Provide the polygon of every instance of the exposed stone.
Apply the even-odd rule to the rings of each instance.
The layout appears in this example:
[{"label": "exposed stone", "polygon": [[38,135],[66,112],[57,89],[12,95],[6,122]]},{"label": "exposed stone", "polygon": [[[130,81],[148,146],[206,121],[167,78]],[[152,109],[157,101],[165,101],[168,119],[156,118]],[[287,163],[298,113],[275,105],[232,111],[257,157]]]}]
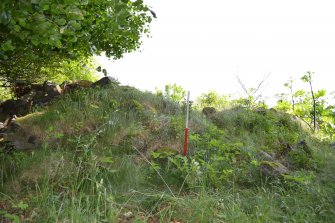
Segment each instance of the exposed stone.
[{"label": "exposed stone", "polygon": [[20,80],[16,80],[13,87],[12,91],[14,95],[16,98],[20,98],[25,95],[29,93],[31,91],[31,87],[24,81]]},{"label": "exposed stone", "polygon": [[38,99],[34,100],[34,105],[42,106],[46,105],[53,100],[53,97],[45,96],[45,97]]},{"label": "exposed stone", "polygon": [[261,150],[258,154],[258,156],[259,156],[261,160],[268,161],[274,161],[275,158],[273,158],[275,157],[266,152],[262,151]]},{"label": "exposed stone", "polygon": [[39,91],[37,91],[33,99],[33,105],[36,105],[41,106],[45,105],[54,99],[53,98],[53,97],[48,96],[45,92]]},{"label": "exposed stone", "polygon": [[22,139],[19,139],[15,140],[11,142],[14,147],[15,150],[32,150],[36,148],[36,146],[37,145],[33,144],[23,141]]},{"label": "exposed stone", "polygon": [[11,99],[4,102],[0,105],[0,113],[2,113],[0,122],[1,121],[5,121],[8,117],[10,117],[14,115],[23,116],[29,114],[31,110],[32,105],[32,101],[28,101],[20,99],[16,100]]},{"label": "exposed stone", "polygon": [[35,101],[39,100],[46,97],[47,96],[46,92],[42,91],[35,91],[34,97],[32,98],[34,105],[35,103]]},{"label": "exposed stone", "polygon": [[259,114],[264,116],[267,115],[268,110],[266,109],[257,109],[255,112]]},{"label": "exposed stone", "polygon": [[63,86],[64,93],[74,92],[72,91],[79,89],[79,86],[77,84],[73,83],[65,83],[65,82],[62,84]]},{"label": "exposed stone", "polygon": [[31,84],[24,81],[16,81],[13,88],[13,92],[16,98],[22,99],[22,97],[26,96],[26,95],[31,93],[32,92],[40,91],[44,91],[43,85],[39,84]]},{"label": "exposed stone", "polygon": [[267,175],[265,176],[279,177],[284,174],[288,174],[289,172],[288,168],[286,167],[282,164],[278,162],[262,161],[264,162],[261,162],[260,168],[263,174]]},{"label": "exposed stone", "polygon": [[[60,95],[65,91],[71,91],[75,89],[83,89],[91,87],[93,84],[93,82],[85,80],[79,80],[79,81],[69,84],[66,82],[63,83],[64,90],[58,85],[49,81],[45,81],[42,86],[42,84],[30,84],[23,81],[16,81],[14,88],[14,94],[18,99],[16,100],[12,99],[4,101],[0,105],[0,122],[3,122],[14,115],[24,116],[30,113],[33,105],[44,105],[50,102],[56,97]],[[110,77],[105,77],[95,83],[94,82],[95,86],[105,86],[113,82],[117,82],[114,78]],[[1,130],[1,124],[0,127]]]},{"label": "exposed stone", "polygon": [[305,140],[300,141],[296,146],[296,149],[302,149],[302,150],[306,152],[304,153],[311,155],[312,151],[311,150],[308,146]]},{"label": "exposed stone", "polygon": [[20,99],[24,101],[32,101],[36,93],[34,92],[36,91],[30,91],[30,92],[22,96]]},{"label": "exposed stone", "polygon": [[112,83],[117,83],[117,80],[114,78],[109,76],[105,76],[107,77],[104,77],[97,81],[90,86],[94,87],[98,87],[96,86],[104,87],[111,84]]},{"label": "exposed stone", "polygon": [[49,97],[54,97],[59,96],[62,92],[62,90],[59,85],[57,85],[48,81],[45,81],[43,85],[44,89],[44,90]]},{"label": "exposed stone", "polygon": [[16,100],[12,99],[8,100],[7,100],[2,103],[1,102],[0,108],[0,112],[1,112],[7,115],[13,115],[13,112],[15,115],[16,105]]},{"label": "exposed stone", "polygon": [[145,139],[138,137],[134,137],[133,141],[132,145],[133,143],[133,146],[137,148],[138,150],[143,151],[147,149],[147,143]]},{"label": "exposed stone", "polygon": [[71,92],[75,90],[88,88],[92,86],[93,82],[86,80],[80,80],[72,83],[64,82],[63,82],[61,86],[63,86],[64,92]]},{"label": "exposed stone", "polygon": [[202,114],[210,118],[211,117],[216,114],[216,109],[213,107],[205,107],[204,109],[203,107]]},{"label": "exposed stone", "polygon": [[10,121],[7,127],[7,128],[10,132],[14,132],[18,131],[21,127],[22,126],[18,123],[14,121]]},{"label": "exposed stone", "polygon": [[90,86],[94,83],[92,81],[84,80],[80,80],[76,82],[74,82],[82,88],[87,88],[92,87]]},{"label": "exposed stone", "polygon": [[280,156],[278,157],[286,157],[290,151],[294,150],[293,149],[288,143],[283,143],[282,142],[280,151],[278,155]]},{"label": "exposed stone", "polygon": [[41,84],[31,84],[30,86],[32,91],[38,92],[39,91],[44,91],[44,86]]},{"label": "exposed stone", "polygon": [[274,158],[276,157],[276,153],[274,152],[268,152],[269,155]]},{"label": "exposed stone", "polygon": [[28,142],[28,143],[32,144],[36,144],[37,142],[37,136],[35,135],[31,135],[30,137],[29,135]]},{"label": "exposed stone", "polygon": [[274,113],[278,113],[278,111],[276,109],[272,108],[270,108],[269,111]]}]

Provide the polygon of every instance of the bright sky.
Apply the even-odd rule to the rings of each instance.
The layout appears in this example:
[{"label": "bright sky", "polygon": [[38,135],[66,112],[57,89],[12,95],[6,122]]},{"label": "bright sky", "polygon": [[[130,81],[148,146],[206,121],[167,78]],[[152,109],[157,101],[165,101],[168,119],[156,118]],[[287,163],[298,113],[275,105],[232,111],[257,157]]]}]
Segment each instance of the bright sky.
[{"label": "bright sky", "polygon": [[335,91],[334,83],[335,77],[335,3],[329,0],[283,0],[279,1],[267,0],[149,0],[145,2],[156,12],[158,18],[151,23],[151,38],[145,39],[141,51],[125,55],[123,59],[116,61],[109,61],[103,58],[100,60],[107,69],[111,76],[115,77],[123,84],[128,84],[144,90],[154,91],[155,87],[163,88],[165,84],[177,83],[191,92],[192,98],[210,90],[214,90],[222,94],[242,92],[236,78],[237,73],[247,87],[256,87],[265,75],[270,74],[263,95],[269,98],[270,104],[274,95],[285,91],[283,84],[291,76],[299,81],[300,77],[307,71],[315,71],[315,90],[325,88],[328,92]]}]

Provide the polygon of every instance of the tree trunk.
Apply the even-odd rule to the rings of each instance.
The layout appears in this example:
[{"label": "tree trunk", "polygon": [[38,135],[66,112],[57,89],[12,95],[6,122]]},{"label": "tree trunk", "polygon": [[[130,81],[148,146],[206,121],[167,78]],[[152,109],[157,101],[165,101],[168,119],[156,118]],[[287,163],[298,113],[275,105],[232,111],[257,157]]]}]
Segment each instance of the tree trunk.
[{"label": "tree trunk", "polygon": [[293,88],[291,87],[290,91],[291,89],[291,95],[292,105],[292,109],[294,115],[295,105],[295,104],[293,92]]},{"label": "tree trunk", "polygon": [[311,80],[309,83],[310,85],[312,97],[313,103],[313,109],[314,113],[313,118],[313,122],[314,132],[316,129],[316,103],[313,90],[312,87],[312,85]]}]

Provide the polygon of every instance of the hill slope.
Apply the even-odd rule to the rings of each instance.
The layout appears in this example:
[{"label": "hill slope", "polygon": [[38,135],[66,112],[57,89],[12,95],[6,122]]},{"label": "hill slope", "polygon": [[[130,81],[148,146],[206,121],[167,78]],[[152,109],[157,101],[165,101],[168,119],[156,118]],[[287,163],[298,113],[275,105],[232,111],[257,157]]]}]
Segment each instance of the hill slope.
[{"label": "hill slope", "polygon": [[332,222],[335,216],[335,154],[329,143],[320,141],[291,116],[272,110],[254,110],[243,108],[232,108],[214,114],[208,119],[195,110],[191,110],[190,131],[190,152],[188,158],[179,155],[183,141],[184,111],[183,107],[164,98],[129,87],[114,85],[107,88],[78,91],[64,96],[47,107],[37,108],[35,112],[16,121],[21,125],[15,134],[15,138],[28,139],[33,137],[37,143],[27,151],[9,151],[2,147],[0,155],[1,180],[0,191],[0,220],[6,222],[20,220],[27,222],[292,222]]}]

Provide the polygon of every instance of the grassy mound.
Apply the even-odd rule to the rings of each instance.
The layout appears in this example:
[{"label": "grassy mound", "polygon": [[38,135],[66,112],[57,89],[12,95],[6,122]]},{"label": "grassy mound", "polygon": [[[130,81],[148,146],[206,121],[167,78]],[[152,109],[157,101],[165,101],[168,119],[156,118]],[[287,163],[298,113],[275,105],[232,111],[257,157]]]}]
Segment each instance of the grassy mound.
[{"label": "grassy mound", "polygon": [[320,141],[291,116],[271,110],[254,110],[243,108],[235,108],[218,112],[209,120],[195,110],[191,110],[190,131],[190,152],[188,158],[180,156],[183,143],[184,107],[163,98],[129,87],[114,85],[108,88],[74,92],[66,95],[46,108],[37,108],[35,112],[18,120],[23,131],[38,137],[44,143],[38,148],[29,152],[0,153],[0,221],[49,222],[302,222],[332,222],[335,216],[334,206],[335,202],[335,155],[328,143]]}]

